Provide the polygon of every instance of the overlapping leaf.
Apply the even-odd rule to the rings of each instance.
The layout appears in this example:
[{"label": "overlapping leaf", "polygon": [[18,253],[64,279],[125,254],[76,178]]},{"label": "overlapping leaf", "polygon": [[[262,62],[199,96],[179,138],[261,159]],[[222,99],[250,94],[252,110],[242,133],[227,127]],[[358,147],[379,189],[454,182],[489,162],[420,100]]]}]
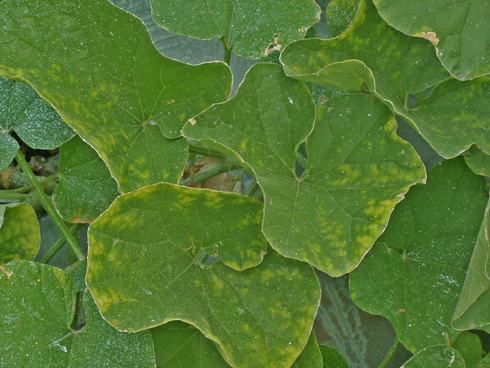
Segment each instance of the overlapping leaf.
[{"label": "overlapping leaf", "polygon": [[466,368],[464,360],[460,353],[453,349],[442,345],[436,345],[424,349],[417,353],[402,366],[402,368],[425,368],[429,367],[434,368]]},{"label": "overlapping leaf", "polygon": [[5,265],[0,274],[0,286],[2,293],[0,300],[0,367],[23,367],[32,366],[56,368],[108,367],[113,368],[154,367],[155,363],[151,335],[147,332],[135,334],[125,334],[117,331],[102,320],[89,294],[85,293],[83,304],[86,324],[81,330],[73,330],[71,326],[74,318],[76,289],[70,276],[55,267],[24,261],[15,261]]},{"label": "overlapping leaf", "polygon": [[486,266],[490,255],[490,203],[487,207],[484,220],[482,222],[474,250],[461,294],[454,313],[453,320],[454,327],[461,330],[474,329],[482,329],[490,332],[490,278],[487,272]]},{"label": "overlapping leaf", "polygon": [[8,134],[14,131],[23,141],[31,147],[37,149],[53,149],[58,147],[72,137],[74,133],[61,119],[54,109],[38,96],[36,92],[28,85],[22,82],[9,80],[0,76],[0,170],[6,168],[12,161],[19,147],[15,139]]},{"label": "overlapping leaf", "polygon": [[[206,338],[195,328],[179,321],[174,321],[151,330],[155,349],[157,367],[187,368],[191,367],[216,368],[226,368],[231,367],[223,359],[220,355],[217,348],[213,342]],[[304,350],[292,366],[292,368],[322,368],[322,356],[315,338],[314,334],[312,334]]]},{"label": "overlapping leaf", "polygon": [[446,69],[458,79],[467,80],[490,73],[490,25],[488,21],[490,14],[490,2],[483,0],[471,0],[467,1],[451,0],[433,0],[429,2],[425,0],[373,0],[380,14],[386,22],[398,30],[406,34],[426,39],[432,43],[436,50],[437,56]]},{"label": "overlapping leaf", "polygon": [[57,110],[67,123],[94,148],[106,163],[124,192],[142,185],[166,180],[174,182],[180,178],[187,154],[186,141],[177,139],[182,123],[214,102],[228,97],[231,80],[229,70],[223,63],[190,66],[164,58],[155,48],[144,26],[139,20],[104,0],[68,0],[53,2],[23,0],[9,0],[0,2],[0,74],[29,81]]},{"label": "overlapping leaf", "polygon": [[[484,78],[469,82],[462,83],[452,80],[448,80],[449,76],[437,59],[430,44],[423,40],[406,36],[389,27],[380,17],[370,0],[362,0],[355,18],[349,28],[336,38],[327,40],[313,39],[295,42],[288,46],[281,55],[281,60],[288,75],[302,80],[320,84],[328,84],[348,90],[370,91],[415,125],[424,138],[434,147],[439,154],[447,158],[455,157],[475,143],[486,153],[490,153],[490,122],[487,104],[489,94],[488,79]],[[424,99],[423,91],[441,83],[430,98]],[[417,107],[411,106],[412,95],[417,97]]]},{"label": "overlapping leaf", "polygon": [[60,160],[59,183],[53,195],[53,199],[61,215],[66,221],[78,223],[89,223],[95,219],[101,213],[108,208],[112,201],[117,195],[117,184],[111,176],[103,161],[99,158],[96,152],[79,138],[75,137],[67,143],[62,146],[60,150]]},{"label": "overlapping leaf", "polygon": [[261,262],[266,244],[260,230],[262,205],[254,200],[234,194],[173,186],[168,184],[158,184],[118,197],[108,210],[92,224],[89,230],[89,243],[87,283],[104,318],[120,330],[135,331],[157,326],[173,320],[182,320],[194,325],[207,337],[215,342],[225,360],[234,367],[290,367],[306,345],[317,309],[320,295],[317,277],[308,265],[283,258],[272,251],[259,266],[240,272],[234,270],[257,266]]},{"label": "overlapping leaf", "polygon": [[350,275],[350,289],[354,302],[369,313],[383,315],[391,321],[399,339],[410,351],[415,352],[427,346],[454,341],[459,332],[451,326],[452,315],[455,310],[478,234],[488,196],[483,178],[475,175],[467,168],[462,158],[446,161],[429,172],[427,184],[412,189],[405,200],[396,209],[390,221],[390,226],[358,269]]},{"label": "overlapping leaf", "polygon": [[323,368],[348,368],[347,362],[340,353],[333,348],[329,346],[324,345],[320,345],[320,350],[322,355],[323,363]]},{"label": "overlapping leaf", "polygon": [[40,244],[40,230],[35,211],[29,204],[14,204],[10,205],[0,205],[0,268],[2,263],[6,263],[12,260],[21,259],[31,260],[35,257],[39,250]]},{"label": "overlapping leaf", "polygon": [[223,38],[228,46],[237,54],[250,58],[257,59],[296,40],[304,38],[309,27],[320,20],[320,9],[314,0],[260,0],[251,2],[247,0],[219,0],[211,2],[203,0],[196,1],[168,0],[152,0],[153,19],[164,28],[170,31],[202,39]]},{"label": "overlapping leaf", "polygon": [[[411,185],[425,178],[424,167],[414,149],[395,135],[396,124],[389,110],[374,98],[366,95],[343,96],[329,101],[317,114],[315,130],[310,136],[314,123],[314,110],[309,93],[301,83],[285,78],[278,65],[262,64],[251,69],[236,97],[228,103],[215,105],[186,125],[184,135],[192,139],[213,141],[230,149],[253,170],[265,196],[264,234],[274,249],[284,256],[306,261],[322,271],[338,276],[353,270],[384,229],[394,207]],[[298,176],[295,171],[297,147],[307,138],[307,166],[303,176]]]},{"label": "overlapping leaf", "polygon": [[479,336],[473,333],[467,331],[463,331],[458,337],[452,346],[452,348],[456,350],[460,353],[464,360],[465,364],[465,368],[478,368],[478,365],[482,358],[483,354],[483,350],[481,342]]},{"label": "overlapping leaf", "polygon": [[467,164],[476,174],[490,177],[490,155],[486,154],[476,146],[472,146],[465,154],[464,156]]}]

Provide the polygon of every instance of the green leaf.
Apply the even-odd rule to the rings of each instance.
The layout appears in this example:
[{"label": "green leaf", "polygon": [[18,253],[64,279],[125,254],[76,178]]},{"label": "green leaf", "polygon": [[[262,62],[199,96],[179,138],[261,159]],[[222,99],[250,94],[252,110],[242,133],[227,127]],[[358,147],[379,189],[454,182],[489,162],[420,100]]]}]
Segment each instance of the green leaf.
[{"label": "green leaf", "polygon": [[2,133],[0,131],[0,171],[6,169],[12,162],[19,148],[19,146],[16,140],[8,134]]},{"label": "green leaf", "polygon": [[[396,123],[388,108],[369,95],[355,95],[343,96],[329,100],[317,113],[315,129],[312,133],[315,116],[310,94],[303,84],[286,78],[278,66],[270,64],[259,64],[250,70],[236,97],[227,103],[215,105],[188,123],[182,132],[190,139],[213,141],[230,149],[252,169],[264,193],[265,205],[263,232],[273,248],[284,256],[304,261],[329,274],[339,276],[353,270],[383,231],[394,207],[413,184],[425,179],[425,169],[413,147],[396,136]],[[307,138],[307,163],[305,172],[300,176],[296,173],[296,149]]]},{"label": "green leaf", "polygon": [[427,0],[400,1],[386,0],[373,0],[380,14],[387,23],[398,30],[408,35],[423,38],[431,42],[435,48],[437,56],[446,69],[458,79],[467,80],[490,73],[490,46],[488,42],[490,35],[490,25],[487,20],[490,15],[490,3],[485,0],[453,1],[441,0],[431,0],[428,4]]},{"label": "green leaf", "polygon": [[157,367],[187,368],[192,367],[228,368],[229,366],[220,355],[216,347],[211,340],[205,338],[198,329],[179,321],[174,321],[158,327],[151,330],[155,351]]},{"label": "green leaf", "polygon": [[458,337],[452,346],[452,348],[458,351],[462,356],[465,362],[465,368],[478,368],[478,365],[483,355],[483,350],[481,342],[479,336],[473,333],[467,331],[463,331]]},{"label": "green leaf", "polygon": [[[438,61],[430,45],[422,40],[406,36],[391,28],[380,18],[370,0],[362,0],[356,16],[350,27],[338,37],[329,40],[311,39],[292,43],[283,51],[281,58],[286,74],[294,78],[323,85],[331,85],[350,91],[369,91],[386,103],[398,114],[414,125],[421,134],[442,157],[449,158],[455,157],[467,149],[472,144],[478,144],[483,151],[490,155],[490,140],[487,132],[490,127],[490,122],[486,104],[489,97],[489,80],[484,78],[464,83],[452,80]],[[424,99],[424,90],[440,84],[429,98]],[[417,97],[417,106],[411,106],[412,97]]]},{"label": "green leaf", "polygon": [[328,3],[326,10],[326,21],[330,32],[332,37],[337,36],[343,32],[348,28],[355,16],[361,0],[333,0]]},{"label": "green leaf", "polygon": [[424,349],[417,353],[402,366],[404,368],[428,368],[426,367],[435,368],[465,368],[465,363],[460,353],[453,349],[446,346],[436,345]]},{"label": "green leaf", "polygon": [[469,150],[465,152],[464,156],[466,163],[470,168],[474,172],[479,175],[486,176],[490,176],[490,155],[485,154],[483,151],[476,146],[472,146]]},{"label": "green leaf", "polygon": [[453,316],[453,326],[459,330],[474,329],[482,329],[490,331],[490,278],[488,274],[487,263],[490,256],[490,242],[489,238],[490,230],[490,203],[488,203],[484,219],[481,224],[480,230],[476,242],[462,291]]},{"label": "green leaf", "polygon": [[[207,339],[201,334],[199,330],[192,326],[179,321],[174,321],[158,327],[151,330],[156,354],[157,367],[187,368],[191,367],[216,368],[225,368],[230,367],[223,359],[220,355],[216,346],[211,340]],[[322,368],[322,357],[317,343],[313,332],[305,348],[291,368]]]},{"label": "green leaf", "polygon": [[478,366],[478,368],[490,368],[490,354],[487,354],[480,362]]},{"label": "green leaf", "polygon": [[114,198],[118,195],[116,182],[113,179],[104,163],[90,146],[83,142],[79,137],[75,137],[60,148],[60,160],[59,183],[53,194],[53,200],[59,212],[64,219],[69,222],[82,223],[90,223],[102,212],[109,207]]},{"label": "green leaf", "polygon": [[323,363],[322,354],[319,346],[314,332],[312,331],[309,339],[303,351],[291,368],[323,368]]},{"label": "green leaf", "polygon": [[304,38],[308,29],[320,20],[320,9],[314,0],[262,0],[258,1],[238,0],[220,0],[209,3],[203,0],[195,1],[165,0],[151,0],[154,21],[168,31],[203,39],[223,38],[229,48],[239,55],[253,59],[258,59],[272,52],[293,41]]},{"label": "green leaf", "polygon": [[14,131],[30,148],[47,150],[57,148],[72,137],[74,133],[62,120],[56,111],[45,101],[40,97],[32,87],[25,83],[0,77],[0,132],[4,134]]},{"label": "green leaf", "polygon": [[414,187],[397,208],[391,218],[389,227],[358,269],[350,275],[350,290],[354,302],[369,313],[382,315],[390,320],[396,330],[398,338],[410,351],[415,352],[427,346],[446,343],[455,339],[460,332],[451,327],[451,318],[457,303],[478,234],[488,196],[483,178],[475,175],[468,169],[462,157],[442,163],[429,172],[427,185]]},{"label": "green leaf", "polygon": [[323,368],[348,368],[347,362],[341,354],[336,350],[332,347],[324,345],[319,345],[322,356],[323,362]]},{"label": "green leaf", "polygon": [[[381,363],[396,339],[395,332],[387,319],[366,313],[358,308],[351,299],[348,286],[348,277],[332,278],[324,274],[318,273],[319,278],[322,289],[322,299],[315,323],[315,329],[320,343],[333,347],[344,357],[350,368],[378,367]],[[405,355],[397,354],[393,361],[402,362],[406,360]]]},{"label": "green leaf", "polygon": [[136,367],[149,368],[155,365],[151,336],[148,332],[136,334],[126,334],[118,332],[103,321],[88,293],[84,297],[84,309],[86,324],[81,330],[72,330],[71,325],[74,317],[75,301],[75,291],[71,278],[61,270],[51,266],[25,261],[15,261],[6,265],[0,274],[0,287],[2,294],[0,301],[0,367],[25,367],[29,366],[57,368],[66,367],[80,368],[91,367],[131,368]]},{"label": "green leaf", "polygon": [[174,320],[181,320],[193,325],[218,345],[221,354],[228,363],[236,367],[290,367],[306,345],[319,302],[320,292],[317,278],[309,266],[283,258],[272,251],[258,267],[239,272],[229,268],[242,269],[256,266],[262,259],[266,243],[260,231],[262,204],[252,199],[234,194],[174,186],[169,184],[157,184],[118,197],[110,208],[90,226],[87,283],[104,318],[117,328],[126,331],[137,331],[161,325]]},{"label": "green leaf", "polygon": [[147,184],[164,181],[176,182],[181,176],[187,155],[187,142],[178,138],[182,123],[214,102],[226,99],[229,93],[231,81],[228,67],[222,63],[189,66],[163,57],[155,48],[144,25],[137,19],[104,0],[41,2],[7,0],[0,3],[0,28],[6,30],[0,34],[0,74],[29,81],[43,97],[47,99],[74,130],[95,149],[108,166],[123,192]]},{"label": "green leaf", "polygon": [[40,229],[36,214],[33,208],[28,204],[24,204],[0,205],[0,265],[8,262],[12,260],[20,259],[33,260],[39,250],[40,244]]}]

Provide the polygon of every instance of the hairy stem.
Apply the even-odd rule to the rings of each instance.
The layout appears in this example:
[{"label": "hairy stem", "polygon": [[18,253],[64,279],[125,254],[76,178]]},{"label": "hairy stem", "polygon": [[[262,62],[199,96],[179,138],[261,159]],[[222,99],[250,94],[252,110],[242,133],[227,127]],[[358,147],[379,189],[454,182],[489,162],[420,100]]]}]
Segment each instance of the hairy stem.
[{"label": "hairy stem", "polygon": [[85,258],[78,243],[68,228],[66,224],[55,209],[51,200],[46,194],[41,184],[36,177],[21,151],[19,150],[16,155],[16,160],[21,169],[26,175],[37,194],[40,202],[45,210],[51,217],[53,221],[59,229],[62,234],[65,238],[71,249],[76,256],[78,260],[84,260]]}]

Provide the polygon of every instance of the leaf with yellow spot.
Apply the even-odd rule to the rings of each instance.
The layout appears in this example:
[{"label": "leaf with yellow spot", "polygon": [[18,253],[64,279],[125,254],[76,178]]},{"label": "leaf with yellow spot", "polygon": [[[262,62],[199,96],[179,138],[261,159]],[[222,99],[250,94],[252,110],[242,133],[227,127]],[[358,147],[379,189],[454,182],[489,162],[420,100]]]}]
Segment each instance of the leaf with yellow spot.
[{"label": "leaf with yellow spot", "polygon": [[75,137],[60,148],[60,156],[59,163],[60,167],[59,176],[59,182],[53,194],[53,200],[59,212],[64,219],[69,222],[80,223],[89,223],[109,207],[113,199],[118,195],[116,182],[113,179],[104,163],[90,146],[83,142],[79,137]]},{"label": "leaf with yellow spot", "polygon": [[20,259],[33,260],[40,248],[40,229],[36,214],[30,204],[22,204],[0,205],[0,265],[16,259]]},{"label": "leaf with yellow spot", "polygon": [[2,294],[0,301],[0,367],[26,367],[31,366],[57,368],[76,368],[97,367],[120,368],[155,368],[155,360],[150,333],[125,334],[115,330],[102,319],[88,292],[83,293],[83,310],[86,324],[81,328],[75,325],[74,316],[77,287],[69,274],[55,267],[26,261],[13,261],[0,269],[0,287]]},{"label": "leaf with yellow spot", "polygon": [[[473,144],[477,144],[485,153],[490,154],[490,114],[488,113],[487,102],[490,95],[490,83],[487,77],[468,82],[462,82],[452,79],[437,59],[430,44],[420,39],[407,36],[389,27],[378,14],[371,0],[361,0],[356,16],[347,30],[335,38],[326,40],[312,39],[295,42],[286,47],[281,56],[281,61],[288,76],[320,85],[331,85],[350,91],[369,91],[392,108],[395,112],[409,121],[440,155],[446,158],[453,158],[467,149]],[[338,6],[347,5],[340,1]],[[435,91],[429,90],[437,85]]]},{"label": "leaf with yellow spot", "polygon": [[123,192],[148,184],[164,181],[176,182],[181,176],[187,155],[187,143],[178,136],[184,122],[213,103],[227,98],[231,85],[230,70],[224,63],[213,63],[191,66],[165,58],[156,50],[144,25],[136,18],[105,0],[65,0],[53,2],[22,0],[0,1],[0,74],[25,80],[32,84],[42,97],[48,100],[68,124],[95,149],[107,165]]},{"label": "leaf with yellow spot", "polygon": [[308,29],[320,20],[321,10],[314,0],[258,0],[254,1],[244,0],[217,0],[210,2],[203,0],[151,0],[153,20],[164,28],[169,31],[201,39],[223,38],[229,48],[239,55],[249,58],[257,59],[268,55],[271,51],[279,50],[284,46],[293,41],[304,38]]},{"label": "leaf with yellow spot", "polygon": [[476,243],[461,293],[453,315],[453,326],[459,330],[480,329],[490,332],[490,269],[487,268],[490,255],[490,203],[488,203],[484,219],[482,222]]},{"label": "leaf with yellow spot", "polygon": [[445,0],[433,0],[429,2],[425,0],[373,0],[382,18],[391,26],[407,35],[424,38],[434,46],[437,56],[446,69],[459,80],[467,80],[490,73],[490,45],[488,41],[490,37],[490,25],[488,21],[490,14],[490,3],[486,0],[451,1]]},{"label": "leaf with yellow spot", "polygon": [[452,348],[442,345],[436,345],[425,348],[417,353],[411,358],[403,364],[402,368],[428,368],[426,367],[435,368],[466,368],[465,361],[459,352]]},{"label": "leaf with yellow spot", "polygon": [[[230,149],[253,170],[265,196],[265,207],[263,231],[271,246],[282,255],[307,262],[330,275],[339,276],[353,270],[383,231],[393,209],[412,185],[425,179],[425,169],[413,147],[395,135],[396,123],[389,109],[370,95],[349,95],[331,99],[318,110],[316,116],[310,94],[303,84],[285,77],[280,67],[272,64],[259,64],[250,70],[236,97],[227,103],[215,105],[195,118],[196,123],[185,125],[183,132],[186,137],[196,140],[213,141]],[[301,176],[296,171],[296,150],[306,140],[307,164]]]},{"label": "leaf with yellow spot", "polygon": [[0,170],[2,170],[10,164],[19,148],[19,146],[15,139],[8,134],[14,132],[30,147],[36,149],[55,149],[68,140],[74,135],[73,131],[64,123],[54,109],[41,98],[30,86],[23,82],[10,80],[0,77]]},{"label": "leaf with yellow spot", "polygon": [[180,187],[169,184],[156,184],[118,197],[109,209],[90,225],[87,283],[104,318],[117,328],[124,331],[138,331],[161,325],[174,320],[184,321],[194,326],[215,343],[224,359],[234,367],[290,367],[306,345],[318,307],[320,292],[317,277],[308,265],[281,257],[272,251],[263,259],[266,243],[261,232],[262,204],[250,198],[235,194]]},{"label": "leaf with yellow spot", "polygon": [[452,342],[460,333],[451,324],[452,317],[462,291],[466,273],[476,241],[488,198],[485,181],[482,177],[473,174],[467,167],[462,157],[441,163],[428,173],[427,185],[414,187],[394,212],[386,231],[357,270],[350,275],[350,289],[353,300],[360,307],[369,313],[383,316],[390,320],[396,331],[399,339],[410,352],[415,352],[427,346]]}]

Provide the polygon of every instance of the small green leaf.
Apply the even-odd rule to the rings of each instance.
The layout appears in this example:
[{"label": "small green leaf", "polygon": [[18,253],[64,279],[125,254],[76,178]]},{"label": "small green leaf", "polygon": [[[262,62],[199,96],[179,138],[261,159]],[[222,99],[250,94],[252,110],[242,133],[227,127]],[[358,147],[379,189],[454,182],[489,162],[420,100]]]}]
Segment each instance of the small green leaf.
[{"label": "small green leaf", "polygon": [[[297,79],[323,85],[331,85],[350,91],[369,91],[386,103],[398,114],[414,125],[420,133],[440,155],[446,158],[453,158],[469,148],[470,144],[478,144],[485,153],[490,154],[490,139],[488,132],[490,121],[486,104],[490,94],[490,83],[487,77],[464,83],[452,80],[435,56],[430,44],[422,40],[404,35],[388,26],[381,18],[370,0],[361,0],[357,14],[351,26],[338,37],[326,40],[312,39],[292,43],[282,52],[281,59],[287,75]],[[424,94],[427,90],[437,85],[436,89],[428,98]],[[418,100],[415,108],[411,102],[414,97]]]},{"label": "small green leaf", "polygon": [[314,332],[312,331],[309,338],[308,342],[303,351],[291,368],[323,368],[323,363],[322,355]]},{"label": "small green leaf", "polygon": [[31,148],[48,150],[57,148],[72,137],[74,133],[71,128],[66,125],[55,110],[45,101],[39,96],[33,88],[24,82],[11,80],[0,77],[0,134],[6,134],[13,131]]},{"label": "small green leaf", "polygon": [[435,47],[437,56],[446,69],[459,80],[467,80],[490,73],[490,46],[488,42],[490,35],[490,25],[488,21],[490,14],[490,3],[486,0],[453,1],[441,0],[432,0],[428,2],[424,0],[397,1],[389,0],[373,0],[380,14],[387,23],[396,29],[408,35],[426,39]]},{"label": "small green leaf", "polygon": [[480,230],[478,236],[461,294],[453,315],[453,326],[459,330],[476,329],[482,329],[490,331],[490,278],[487,273],[489,269],[485,269],[490,255],[490,203],[488,203],[484,219],[481,224]]},{"label": "small green leaf", "polygon": [[476,146],[472,146],[469,150],[465,152],[464,156],[466,163],[470,168],[474,172],[479,175],[486,176],[490,176],[490,155],[486,154],[480,149]]},{"label": "small green leaf", "polygon": [[283,258],[272,251],[259,266],[240,272],[225,266],[221,262],[236,269],[255,267],[262,259],[266,243],[260,230],[263,204],[252,199],[234,194],[174,186],[169,184],[156,184],[118,197],[110,208],[90,226],[87,283],[104,318],[117,328],[126,331],[137,331],[161,325],[174,320],[181,320],[191,324],[218,345],[220,353],[229,364],[238,367],[290,367],[306,345],[318,307],[320,292],[317,277],[308,265]]},{"label": "small green leaf", "polygon": [[28,204],[14,204],[10,205],[0,205],[0,265],[9,261],[18,259],[33,260],[40,248],[40,229],[36,214],[33,208]]},{"label": "small green leaf", "polygon": [[35,365],[36,367],[65,368],[107,367],[112,368],[150,368],[155,366],[153,348],[150,334],[146,332],[137,334],[124,334],[113,329],[101,318],[88,292],[85,293],[83,305],[84,309],[86,325],[79,330],[73,330],[71,326],[74,315],[76,291],[70,277],[61,270],[51,266],[25,261],[15,261],[5,265],[0,274],[0,287],[2,294],[0,301],[0,367],[26,367]]},{"label": "small green leaf", "polygon": [[326,19],[328,27],[332,37],[337,36],[346,30],[351,23],[355,16],[361,0],[333,0],[328,3],[326,10]]},{"label": "small green leaf", "polygon": [[0,131],[0,171],[6,169],[12,162],[19,148],[19,146],[16,140],[8,134],[2,133]]},{"label": "small green leaf", "polygon": [[229,366],[222,358],[213,342],[202,335],[199,330],[192,326],[179,321],[174,321],[158,327],[151,330],[155,351],[157,366],[159,368],[164,368],[168,367],[177,368],[203,367],[204,368],[228,368]]},{"label": "small green leaf", "polygon": [[53,200],[59,212],[64,219],[69,222],[80,223],[90,223],[102,212],[109,207],[113,199],[118,195],[116,182],[113,179],[104,163],[90,146],[83,142],[79,137],[75,137],[60,148],[60,160],[59,183],[53,194]]},{"label": "small green leaf", "polygon": [[354,302],[369,313],[383,315],[391,321],[397,333],[398,338],[410,352],[415,352],[427,346],[446,343],[455,339],[459,333],[451,324],[451,318],[457,303],[477,237],[488,197],[484,179],[473,174],[467,167],[462,157],[442,163],[429,172],[427,184],[413,188],[402,203],[398,206],[390,220],[390,225],[363,263],[350,276],[350,290]]},{"label": "small green leaf", "polygon": [[323,362],[323,368],[348,368],[347,362],[343,356],[336,350],[332,347],[324,345],[319,345],[322,356]]},{"label": "small green leaf", "polygon": [[204,0],[195,1],[167,0],[152,0],[152,11],[155,22],[169,31],[202,39],[223,38],[227,44],[236,54],[253,59],[258,59],[275,50],[279,50],[285,45],[293,41],[304,38],[308,29],[320,20],[320,9],[314,0],[262,0],[258,1],[240,0],[218,0],[210,3]]},{"label": "small green leaf", "polygon": [[33,2],[29,0],[9,0],[0,2],[0,28],[6,31],[0,33],[0,74],[29,81],[43,97],[47,99],[74,130],[95,149],[108,166],[123,192],[148,184],[164,181],[176,182],[181,176],[187,155],[187,143],[178,136],[183,123],[213,103],[228,98],[231,82],[229,68],[222,63],[217,63],[189,66],[163,57],[155,48],[144,25],[138,19],[104,0],[65,0],[53,2]]},{"label": "small green leaf", "polygon": [[423,349],[416,354],[403,365],[402,368],[428,368],[426,367],[435,368],[466,368],[463,358],[459,352],[446,346],[440,345],[436,345]]},{"label": "small green leaf", "polygon": [[[412,185],[425,179],[425,169],[413,147],[396,136],[396,123],[388,108],[373,97],[359,94],[339,97],[330,100],[318,110],[315,128],[312,133],[315,116],[311,97],[303,84],[286,78],[278,66],[271,64],[259,64],[250,70],[236,97],[227,103],[215,105],[188,123],[182,132],[190,139],[213,141],[230,149],[253,170],[265,196],[263,232],[273,248],[284,256],[304,261],[331,275],[338,276],[353,270],[383,231],[393,209]],[[304,173],[298,177],[296,170],[296,149],[306,138],[307,164]]]},{"label": "small green leaf", "polygon": [[458,351],[462,356],[465,362],[465,368],[478,368],[478,365],[483,355],[483,350],[481,342],[479,336],[473,333],[467,331],[463,331],[458,337],[452,346],[452,348]]}]

